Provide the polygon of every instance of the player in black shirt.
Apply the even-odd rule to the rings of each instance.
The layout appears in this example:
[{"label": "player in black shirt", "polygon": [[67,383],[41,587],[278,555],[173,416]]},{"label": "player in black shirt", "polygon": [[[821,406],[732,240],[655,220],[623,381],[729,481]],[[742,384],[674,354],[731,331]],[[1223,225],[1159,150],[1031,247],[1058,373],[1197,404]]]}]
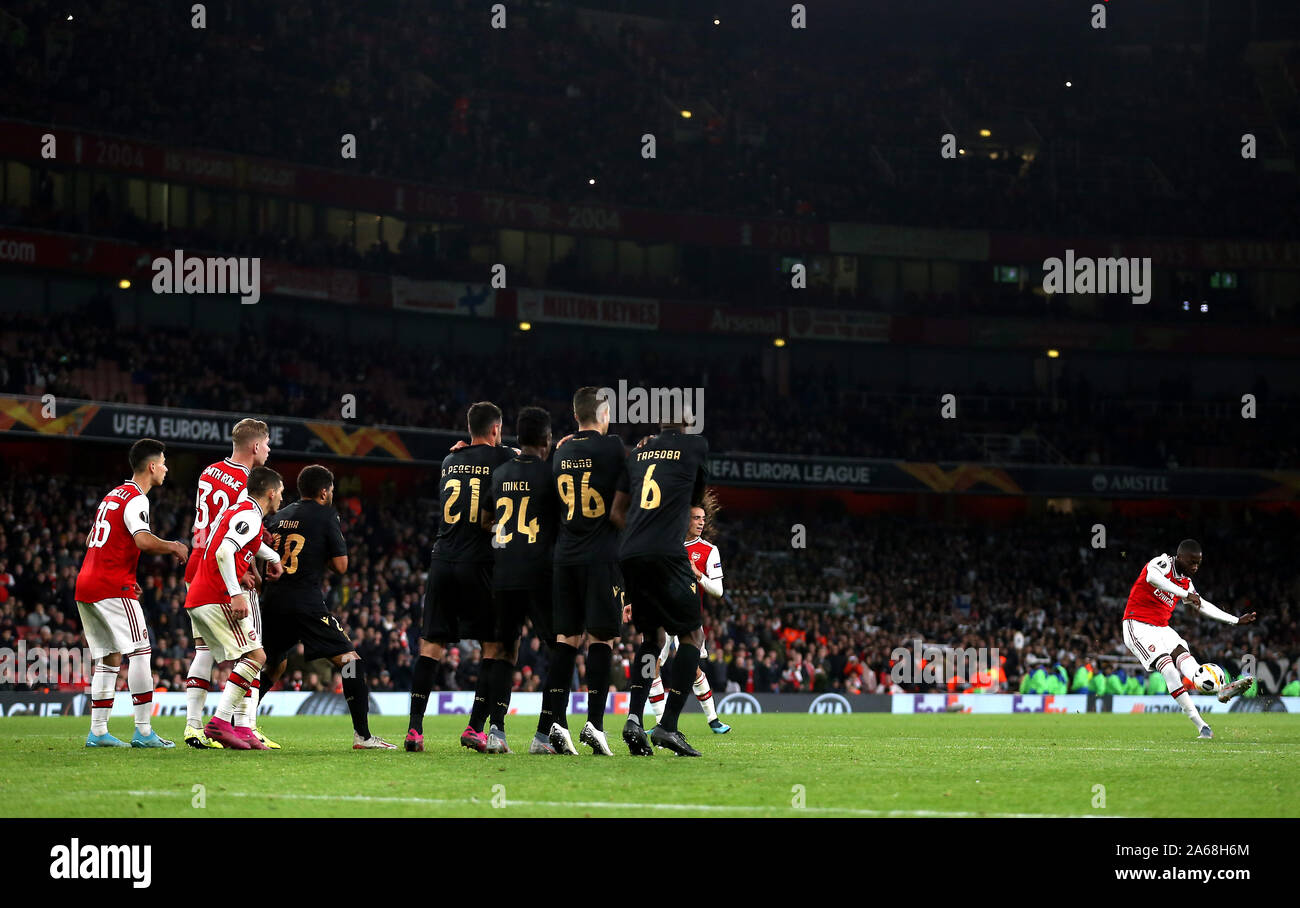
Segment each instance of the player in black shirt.
[{"label": "player in black shirt", "polygon": [[431,690],[448,643],[466,638],[481,641],[483,662],[476,697],[477,728],[474,724],[475,713],[461,736],[461,744],[485,753],[488,739],[481,729],[487,714],[488,663],[501,657],[501,645],[493,641],[492,590],[493,551],[490,541],[491,509],[489,503],[491,477],[495,468],[515,456],[514,449],[500,446],[502,418],[500,408],[489,402],[478,402],[469,407],[467,420],[471,443],[446,456],[441,467],[438,525],[423,603],[423,627],[419,655],[413,671],[409,728],[405,741],[406,751],[423,751],[423,719]]},{"label": "player in black shirt", "polygon": [[279,554],[284,573],[267,584],[262,605],[264,648],[269,657],[261,679],[261,691],[269,691],[285,669],[287,653],[301,641],[307,660],[326,658],[341,670],[344,691],[354,726],[354,749],[396,749],[395,745],[371,734],[368,725],[369,693],[361,660],[336,617],[328,611],[321,591],[326,569],[342,575],[347,569],[347,548],[333,504],[334,476],[325,466],[311,465],[301,471],[296,482],[301,498],[267,518],[264,528],[271,534],[271,546]]},{"label": "player in black shirt", "polygon": [[[702,436],[683,433],[681,424],[664,423],[663,431],[632,451],[627,458],[628,509],[620,547],[621,565],[633,624],[643,636],[629,687],[629,716],[622,736],[633,755],[653,755],[650,743],[686,756],[699,756],[677,729],[677,721],[694,679],[703,640],[699,592],[681,536],[692,506],[701,504],[707,484],[707,442]],[[673,667],[664,714],[648,740],[641,724],[658,650],[656,641],[659,627],[679,638],[679,649]]]},{"label": "player in black shirt", "polygon": [[608,697],[613,642],[618,636],[621,624],[622,580],[618,563],[618,521],[611,522],[612,513],[626,510],[627,493],[618,489],[623,476],[624,447],[620,438],[606,435],[610,420],[610,401],[598,399],[599,388],[583,387],[574,395],[573,408],[580,430],[558,447],[553,458],[553,471],[560,504],[560,526],[555,549],[553,594],[556,643],[544,690],[543,707],[535,740],[545,735],[557,753],[577,754],[567,726],[570,687],[577,651],[584,629],[591,637],[587,652],[588,720],[580,734],[580,741],[590,746],[596,755],[612,755],[603,733],[603,720]]},{"label": "player in black shirt", "polygon": [[[524,407],[519,413],[515,432],[522,452],[493,471],[488,505],[494,510],[492,545],[494,551],[493,588],[494,641],[502,647],[498,658],[485,663],[483,674],[489,676],[490,727],[487,747],[488,753],[510,753],[504,731],[523,620],[530,617],[535,634],[552,649],[554,645],[552,597],[552,563],[559,516],[559,500],[548,459],[552,441],[550,413],[539,407]],[[555,753],[544,737],[545,749],[539,751],[535,741],[529,752]]]}]

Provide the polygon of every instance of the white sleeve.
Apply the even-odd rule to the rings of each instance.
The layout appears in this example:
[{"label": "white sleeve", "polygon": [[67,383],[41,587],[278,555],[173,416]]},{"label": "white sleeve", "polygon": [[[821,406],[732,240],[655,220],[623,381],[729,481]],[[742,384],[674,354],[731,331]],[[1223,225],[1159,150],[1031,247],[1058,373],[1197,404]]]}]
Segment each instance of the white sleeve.
[{"label": "white sleeve", "polygon": [[1164,574],[1172,568],[1172,561],[1166,553],[1150,560],[1147,565],[1146,580],[1150,584],[1158,589],[1168,592],[1179,598],[1186,598],[1189,591],[1183,589],[1170,581]]},{"label": "white sleeve", "polygon": [[132,536],[141,531],[150,532],[150,510],[148,498],[143,495],[138,495],[127,503],[123,519],[127,530]]},{"label": "white sleeve", "polygon": [[254,511],[250,510],[232,517],[224,538],[233,542],[237,550],[242,548],[256,538],[260,538],[262,530],[262,524],[261,520]]},{"label": "white sleeve", "polygon": [[1202,597],[1199,609],[1201,613],[1221,622],[1234,625],[1239,623],[1238,617],[1225,612],[1203,598]]},{"label": "white sleeve", "polygon": [[236,571],[235,556],[239,549],[238,545],[227,535],[215,552],[215,557],[219,572],[225,586],[227,594],[233,598],[243,592]]},{"label": "white sleeve", "polygon": [[713,580],[721,580],[723,576],[720,554],[719,549],[715,546],[713,546],[707,559],[706,567],[703,573],[706,578]]},{"label": "white sleeve", "polygon": [[260,547],[256,557],[267,561],[271,563],[279,563],[281,559],[276,551],[264,543]]}]

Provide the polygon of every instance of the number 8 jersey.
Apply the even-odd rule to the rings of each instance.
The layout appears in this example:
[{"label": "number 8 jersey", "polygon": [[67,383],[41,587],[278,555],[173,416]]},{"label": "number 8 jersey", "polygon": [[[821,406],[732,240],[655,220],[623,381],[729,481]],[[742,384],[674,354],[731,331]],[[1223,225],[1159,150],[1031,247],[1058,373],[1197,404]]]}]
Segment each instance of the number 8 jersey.
[{"label": "number 8 jersey", "polygon": [[196,509],[192,532],[192,551],[186,566],[185,580],[187,584],[193,583],[210,536],[215,530],[224,510],[246,498],[246,490],[249,468],[227,458],[210,465],[200,474],[196,499]]}]

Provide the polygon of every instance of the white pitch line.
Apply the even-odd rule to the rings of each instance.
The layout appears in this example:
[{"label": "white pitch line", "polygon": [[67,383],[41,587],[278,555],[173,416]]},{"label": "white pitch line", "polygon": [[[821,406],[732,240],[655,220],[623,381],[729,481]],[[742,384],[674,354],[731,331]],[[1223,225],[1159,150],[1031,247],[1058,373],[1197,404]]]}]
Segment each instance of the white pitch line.
[{"label": "white pitch line", "polygon": [[[1075,815],[916,810],[876,810],[842,807],[808,807],[800,808],[779,806],[659,804],[626,802],[564,801],[540,801],[507,799],[506,806],[577,808],[703,812],[749,812],[782,811],[795,814],[814,813],[837,813],[868,817],[1033,818],[1113,818],[1117,816],[1092,814]],[[354,795],[302,795],[221,791],[216,794],[229,797],[276,800],[417,804],[434,806],[465,805],[488,806],[490,799],[443,799]],[[162,797],[185,798],[190,792],[182,791],[131,790],[114,792],[99,792],[95,794],[124,794],[137,797]]]}]

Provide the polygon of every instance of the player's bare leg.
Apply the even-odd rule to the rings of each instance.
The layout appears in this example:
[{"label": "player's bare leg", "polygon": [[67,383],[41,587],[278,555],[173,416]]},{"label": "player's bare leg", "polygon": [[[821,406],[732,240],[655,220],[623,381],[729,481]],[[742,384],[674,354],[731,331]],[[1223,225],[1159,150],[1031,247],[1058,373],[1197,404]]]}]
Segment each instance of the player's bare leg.
[{"label": "player's bare leg", "polygon": [[437,675],[439,664],[445,654],[445,645],[441,642],[435,642],[420,638],[419,656],[414,667],[410,703],[408,731],[404,742],[405,750],[409,752],[423,751],[423,721],[427,706],[428,698]]},{"label": "player's bare leg", "polygon": [[91,726],[85,743],[85,747],[128,747],[131,746],[108,733],[108,719],[112,708],[116,682],[120,669],[122,657],[121,653],[112,653],[95,660],[91,683]]},{"label": "player's bare leg", "polygon": [[1185,714],[1197,726],[1199,738],[1212,738],[1213,734],[1209,726],[1201,717],[1183,680],[1185,671],[1189,678],[1199,666],[1184,647],[1180,645],[1171,654],[1160,656],[1156,661],[1155,666],[1164,676],[1171,695],[1183,710]]},{"label": "player's bare leg", "polygon": [[220,743],[211,740],[203,732],[203,709],[207,695],[211,688],[211,681],[214,664],[210,650],[201,637],[195,637],[195,654],[190,664],[186,682],[186,724],[183,736],[184,743],[197,749],[222,749]]}]

